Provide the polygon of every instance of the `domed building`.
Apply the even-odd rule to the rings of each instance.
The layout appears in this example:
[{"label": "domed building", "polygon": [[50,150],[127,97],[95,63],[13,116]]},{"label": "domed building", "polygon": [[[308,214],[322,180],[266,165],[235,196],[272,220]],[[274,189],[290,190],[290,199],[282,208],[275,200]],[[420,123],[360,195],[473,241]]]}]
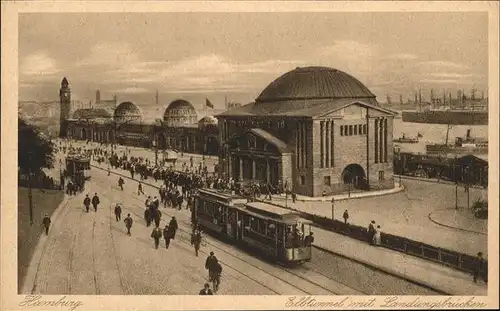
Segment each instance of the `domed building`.
[{"label": "domed building", "polygon": [[208,116],[204,117],[198,121],[198,128],[202,130],[208,127],[217,127],[218,121],[216,117],[212,116]]},{"label": "domed building", "polygon": [[309,196],[329,195],[347,192],[353,189],[366,190],[389,188],[394,188],[392,169],[393,148],[392,143],[393,112],[382,108],[377,101],[375,95],[361,82],[347,73],[329,67],[307,67],[295,69],[282,75],[268,85],[260,94],[253,103],[230,110],[218,115],[221,143],[223,150],[219,159],[221,168],[227,174],[240,181],[256,181],[273,185],[281,185],[298,194]]},{"label": "domed building", "polygon": [[114,112],[113,117],[116,122],[122,122],[141,121],[142,117],[141,111],[139,109],[136,105],[131,102],[127,101],[128,102],[122,102],[122,103],[118,105]]},{"label": "domed building", "polygon": [[172,127],[179,127],[196,125],[198,119],[196,111],[192,105],[187,101],[180,99],[172,102],[169,105],[166,109],[164,114],[163,119],[166,125]]}]

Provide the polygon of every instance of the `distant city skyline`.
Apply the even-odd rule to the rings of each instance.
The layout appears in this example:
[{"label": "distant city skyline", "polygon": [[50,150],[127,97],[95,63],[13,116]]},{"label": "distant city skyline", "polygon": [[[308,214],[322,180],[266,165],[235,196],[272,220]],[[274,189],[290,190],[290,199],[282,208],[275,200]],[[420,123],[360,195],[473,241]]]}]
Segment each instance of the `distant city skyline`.
[{"label": "distant city skyline", "polygon": [[72,89],[72,98],[84,102],[95,99],[95,91],[100,89],[102,98],[111,98],[116,93],[119,102],[128,100],[147,110],[154,106],[156,89],[160,94],[160,106],[164,107],[172,100],[182,98],[192,102],[197,109],[203,109],[206,97],[219,109],[224,108],[224,98],[245,104],[254,100],[264,88],[276,78],[295,67],[310,66],[326,66],[345,71],[360,80],[376,95],[379,102],[385,102],[387,94],[397,103],[401,94],[405,102],[420,88],[424,98],[428,98],[432,88],[437,96],[451,92],[453,97],[462,89],[468,94],[473,87],[487,94],[488,72],[488,17],[486,13],[339,13],[196,13],[40,13],[19,15],[19,100],[56,100],[61,79],[66,75]]}]

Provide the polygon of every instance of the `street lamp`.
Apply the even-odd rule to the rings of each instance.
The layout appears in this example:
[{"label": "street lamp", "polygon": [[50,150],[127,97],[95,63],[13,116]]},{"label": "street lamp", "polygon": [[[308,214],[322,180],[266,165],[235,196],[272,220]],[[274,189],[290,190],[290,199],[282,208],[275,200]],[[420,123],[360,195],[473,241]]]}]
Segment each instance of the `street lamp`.
[{"label": "street lamp", "polygon": [[468,165],[465,169],[465,187],[467,194],[467,207],[469,210],[470,206],[470,198],[469,175],[469,169]]},{"label": "street lamp", "polygon": [[456,166],[457,158],[455,155],[453,166],[453,174],[455,181],[455,208],[458,209],[458,178],[456,170]]}]

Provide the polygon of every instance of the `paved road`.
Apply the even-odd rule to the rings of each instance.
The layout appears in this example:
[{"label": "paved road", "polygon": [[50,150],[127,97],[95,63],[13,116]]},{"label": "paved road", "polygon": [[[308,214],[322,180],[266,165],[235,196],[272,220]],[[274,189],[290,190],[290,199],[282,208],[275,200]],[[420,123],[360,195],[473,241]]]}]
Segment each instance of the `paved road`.
[{"label": "paved road", "polygon": [[[125,191],[120,191],[116,184],[116,176],[109,178],[104,171],[93,169],[91,182],[87,185],[86,193],[100,193],[101,203],[97,212],[85,213],[82,205],[83,195],[71,198],[61,217],[54,222],[47,245],[42,257],[35,282],[35,293],[48,294],[161,294],[196,294],[206,280],[207,274],[203,264],[207,253],[213,249],[223,265],[223,282],[219,294],[314,294],[321,295],[344,294],[403,294],[412,293],[417,295],[436,294],[431,291],[395,277],[390,276],[345,259],[318,250],[314,251],[314,260],[298,269],[291,270],[269,263],[209,237],[200,257],[195,257],[189,242],[189,212],[162,208],[164,215],[161,227],[174,215],[178,219],[180,228],[178,234],[167,251],[162,240],[159,250],[154,249],[150,234],[151,228],[147,228],[142,218],[144,196],[138,197],[135,192],[137,183],[126,179]],[[124,202],[125,213],[131,213],[135,221],[132,230],[132,237],[128,237],[122,221],[116,222],[110,206],[117,202]],[[155,190],[146,186],[146,193],[155,194]]]}]

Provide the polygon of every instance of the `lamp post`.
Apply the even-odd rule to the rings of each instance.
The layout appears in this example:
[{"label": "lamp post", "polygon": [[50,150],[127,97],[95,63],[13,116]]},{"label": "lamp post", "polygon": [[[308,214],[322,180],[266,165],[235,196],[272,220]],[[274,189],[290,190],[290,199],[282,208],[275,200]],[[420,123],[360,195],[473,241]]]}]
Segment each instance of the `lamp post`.
[{"label": "lamp post", "polygon": [[469,210],[470,206],[470,198],[469,175],[469,167],[466,167],[465,170],[465,187],[467,194],[467,207]]},{"label": "lamp post", "polygon": [[455,208],[458,209],[458,178],[456,170],[456,167],[457,157],[455,157],[453,165],[453,173],[455,181]]},{"label": "lamp post", "polygon": [[331,204],[332,210],[332,220],[334,220],[335,203],[335,200],[332,196]]},{"label": "lamp post", "polygon": [[155,153],[155,166],[159,165],[158,164],[158,151],[156,142],[156,138],[155,138],[152,143]]}]

